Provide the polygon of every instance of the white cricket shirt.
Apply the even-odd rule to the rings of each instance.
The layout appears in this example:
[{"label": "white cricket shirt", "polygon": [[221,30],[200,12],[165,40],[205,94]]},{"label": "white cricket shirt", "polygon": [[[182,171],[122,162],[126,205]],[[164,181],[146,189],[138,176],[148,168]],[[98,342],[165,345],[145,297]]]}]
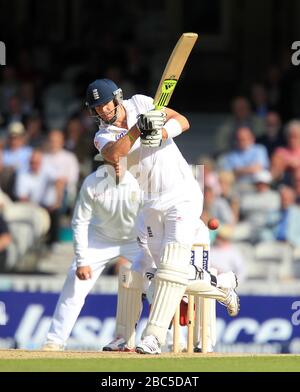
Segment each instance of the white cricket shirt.
[{"label": "white cricket shirt", "polygon": [[81,188],[79,196],[75,208],[72,221],[72,225],[74,236],[74,248],[77,265],[84,265],[93,263],[93,260],[87,260],[94,254],[98,254],[100,249],[107,254],[107,258],[109,258],[110,248],[123,243],[136,242],[135,224],[135,220],[140,207],[140,191],[138,183],[130,173],[126,172],[121,182],[117,186],[113,177],[107,176],[107,166],[103,166],[86,178]]},{"label": "white cricket shirt", "polygon": [[[183,193],[187,195],[191,192],[200,192],[194,179],[190,168],[172,138],[162,142],[161,146],[157,148],[142,147],[139,138],[133,146],[128,155],[128,166],[130,171],[137,179],[144,194],[145,201],[151,201],[164,198],[166,200],[179,200]],[[142,95],[134,95],[130,100],[124,100],[123,104],[126,112],[128,129],[135,125],[138,115],[153,109],[154,107],[152,98]],[[109,142],[116,141],[128,132],[128,130],[109,125],[99,129],[95,136],[94,142],[97,149],[101,152],[102,148]]]}]

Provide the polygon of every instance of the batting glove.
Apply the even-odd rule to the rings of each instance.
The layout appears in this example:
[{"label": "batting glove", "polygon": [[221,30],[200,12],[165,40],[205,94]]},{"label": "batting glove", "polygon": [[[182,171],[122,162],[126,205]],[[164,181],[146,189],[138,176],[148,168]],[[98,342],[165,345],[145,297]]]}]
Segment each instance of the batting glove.
[{"label": "batting glove", "polygon": [[163,111],[153,110],[141,115],[138,118],[137,125],[140,131],[141,143],[143,146],[150,147],[160,147],[162,140],[162,128],[166,121],[166,115]]},{"label": "batting glove", "polygon": [[162,111],[156,110],[152,110],[148,112],[138,116],[137,125],[140,131],[150,131],[160,129],[163,127],[166,121],[166,113]]}]

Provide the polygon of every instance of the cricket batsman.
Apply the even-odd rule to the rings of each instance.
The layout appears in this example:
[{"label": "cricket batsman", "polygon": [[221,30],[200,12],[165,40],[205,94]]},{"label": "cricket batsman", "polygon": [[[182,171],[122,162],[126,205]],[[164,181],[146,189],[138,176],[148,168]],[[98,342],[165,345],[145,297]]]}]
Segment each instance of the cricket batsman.
[{"label": "cricket batsman", "polygon": [[[147,236],[145,228],[139,227],[139,234],[138,241],[142,251],[134,261],[131,269],[124,267],[121,268],[119,276],[118,303],[117,309],[115,337],[110,343],[103,347],[103,351],[135,351],[135,343],[136,337],[135,331],[142,309],[142,303],[141,298],[145,294],[150,304],[152,304],[154,288],[154,278],[157,271],[156,261],[159,261],[156,253],[160,246],[159,234],[156,240],[147,241]],[[237,287],[237,278],[233,272],[224,273],[217,276],[209,272],[210,268],[209,250],[210,246],[209,230],[201,219],[199,223],[199,228],[194,239],[194,243],[198,245],[193,247],[190,260],[187,290],[191,293],[198,295],[204,298],[216,299],[223,305],[227,306],[228,312],[231,316],[236,316],[236,305],[235,301],[231,302],[226,301],[229,292]],[[207,339],[208,352],[213,352],[216,341],[216,322],[215,305],[214,301],[210,301],[208,320]],[[181,305],[181,324],[186,326],[187,314],[187,298],[184,294]],[[195,350],[201,352],[200,330],[198,330],[197,342]],[[199,243],[199,239],[205,240],[205,251]]]},{"label": "cricket batsman", "polygon": [[[136,347],[137,352],[143,354],[159,354],[165,341],[168,328],[177,307],[187,288],[191,250],[199,224],[199,218],[202,212],[203,196],[198,184],[194,178],[188,165],[180,152],[173,139],[189,128],[188,120],[184,116],[169,108],[155,111],[153,99],[144,95],[135,95],[130,99],[123,101],[121,89],[110,79],[99,79],[89,84],[87,92],[87,102],[90,112],[99,122],[99,130],[95,137],[95,145],[105,160],[114,164],[120,163],[126,156],[129,170],[137,167],[140,174],[138,179],[144,202],[139,220],[142,220],[147,233],[147,239],[160,237],[157,253],[154,295],[148,322],[142,336],[142,340]],[[231,310],[232,316],[239,312],[239,302],[234,289],[229,288],[223,301]],[[129,281],[138,280],[130,276]]]}]

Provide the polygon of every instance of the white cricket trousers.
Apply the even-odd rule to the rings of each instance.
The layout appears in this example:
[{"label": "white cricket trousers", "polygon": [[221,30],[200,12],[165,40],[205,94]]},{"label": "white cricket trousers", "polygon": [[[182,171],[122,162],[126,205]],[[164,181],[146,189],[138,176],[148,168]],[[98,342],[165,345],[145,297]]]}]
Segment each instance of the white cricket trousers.
[{"label": "white cricket trousers", "polygon": [[85,299],[93,287],[96,281],[103,271],[108,260],[101,262],[91,265],[92,271],[92,278],[87,280],[80,280],[76,275],[76,269],[77,267],[75,262],[73,262],[68,272],[63,288],[56,306],[55,310],[48,334],[47,335],[47,342],[52,342],[65,345],[69,337],[85,301]]},{"label": "white cricket trousers", "polygon": [[[140,244],[143,248],[148,247],[150,257],[158,267],[165,248],[166,244],[171,243],[177,243],[191,247],[194,243],[195,237],[203,243],[207,243],[207,229],[200,220],[203,206],[203,196],[197,183],[192,183],[192,186],[186,188],[181,196],[165,198],[163,196],[156,202],[146,204],[139,215],[137,222],[137,230]],[[145,266],[139,266],[134,262],[134,269],[141,272]],[[140,261],[140,263],[146,265],[146,269],[152,263],[145,259]]]}]

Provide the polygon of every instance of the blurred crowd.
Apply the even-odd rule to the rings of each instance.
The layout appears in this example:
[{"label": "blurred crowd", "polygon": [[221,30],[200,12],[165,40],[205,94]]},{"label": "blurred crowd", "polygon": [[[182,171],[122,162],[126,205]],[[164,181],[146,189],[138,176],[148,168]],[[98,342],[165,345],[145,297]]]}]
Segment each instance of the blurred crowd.
[{"label": "blurred crowd", "polygon": [[[126,68],[116,65],[115,53],[116,37],[108,35],[101,41],[104,46],[98,53],[106,54],[101,59],[97,56],[90,55],[88,59],[73,59],[76,49],[64,53],[63,60],[54,58],[56,52],[46,46],[29,49],[23,48],[19,50],[13,65],[9,65],[0,68],[0,271],[15,271],[20,261],[29,253],[39,259],[41,250],[46,252],[53,251],[59,242],[62,222],[70,222],[76,196],[83,180],[96,167],[93,158],[96,152],[93,142],[96,126],[85,109],[85,92],[88,84],[98,76],[111,78],[122,87],[125,96],[131,96],[147,84],[149,75],[138,49],[132,42],[125,46]],[[63,61],[63,66],[59,66],[59,61]]]},{"label": "blurred crowd", "polygon": [[[13,270],[19,260],[32,250],[40,250],[43,243],[48,250],[52,250],[59,241],[60,222],[63,215],[71,215],[78,189],[82,179],[92,171],[92,157],[94,153],[93,140],[93,129],[85,112],[78,107],[71,112],[66,111],[63,115],[63,102],[58,102],[61,97],[58,91],[50,98],[46,96],[53,86],[46,89],[42,98],[38,99],[38,91],[35,81],[36,75],[32,75],[32,80],[17,73],[14,67],[7,66],[3,68],[0,89],[0,200],[1,215],[0,229],[3,239],[3,246],[0,238],[0,249],[2,256],[0,263],[0,270]],[[47,111],[52,109],[54,104],[61,109],[61,115],[52,117]],[[48,115],[53,122],[47,121]]]},{"label": "blurred crowd", "polygon": [[[135,93],[147,91],[150,76],[143,57],[136,46],[130,45],[126,48],[125,67],[114,65],[113,56],[106,47],[106,65],[96,70],[98,63],[68,66],[57,76],[47,68],[47,55],[41,52],[38,57],[26,49],[21,52],[16,66],[1,67],[0,101],[0,270],[13,270],[21,258],[30,250],[40,250],[42,242],[50,251],[58,243],[62,217],[71,216],[76,196],[82,181],[94,168],[93,157],[96,151],[92,143],[95,127],[84,108],[85,90],[88,83],[100,74],[112,79],[122,87],[126,98]],[[271,260],[272,274],[283,279],[295,277],[297,273],[295,267],[300,251],[300,120],[288,116],[286,101],[282,99],[282,75],[277,67],[271,67],[266,80],[251,87],[249,94],[237,96],[232,100],[231,113],[215,133],[214,152],[199,159],[198,164],[204,164],[204,186],[205,204],[202,218],[206,222],[211,216],[219,219],[221,226],[214,239],[213,258],[219,269],[235,269],[241,277],[267,275],[264,261]],[[242,260],[246,258],[257,263],[251,266]]]},{"label": "blurred crowd", "polygon": [[[283,122],[279,107],[280,90],[269,89],[263,84],[254,84],[251,96],[237,96],[232,100],[231,114],[216,131],[215,152],[209,156],[200,157],[198,164],[204,164],[204,210],[202,218],[206,221],[212,217],[216,217],[224,227],[217,235],[215,246],[224,248],[224,242],[228,243],[226,247],[232,262],[244,267],[242,275],[246,274],[246,262],[241,261],[248,256],[249,261],[258,261],[250,268],[252,276],[276,276],[282,279],[289,279],[296,276],[299,260],[300,238],[300,122],[297,118]],[[240,262],[236,263],[238,248],[243,251],[239,255]],[[220,265],[225,263],[223,250]],[[212,261],[217,260],[219,256],[213,256]]]}]

